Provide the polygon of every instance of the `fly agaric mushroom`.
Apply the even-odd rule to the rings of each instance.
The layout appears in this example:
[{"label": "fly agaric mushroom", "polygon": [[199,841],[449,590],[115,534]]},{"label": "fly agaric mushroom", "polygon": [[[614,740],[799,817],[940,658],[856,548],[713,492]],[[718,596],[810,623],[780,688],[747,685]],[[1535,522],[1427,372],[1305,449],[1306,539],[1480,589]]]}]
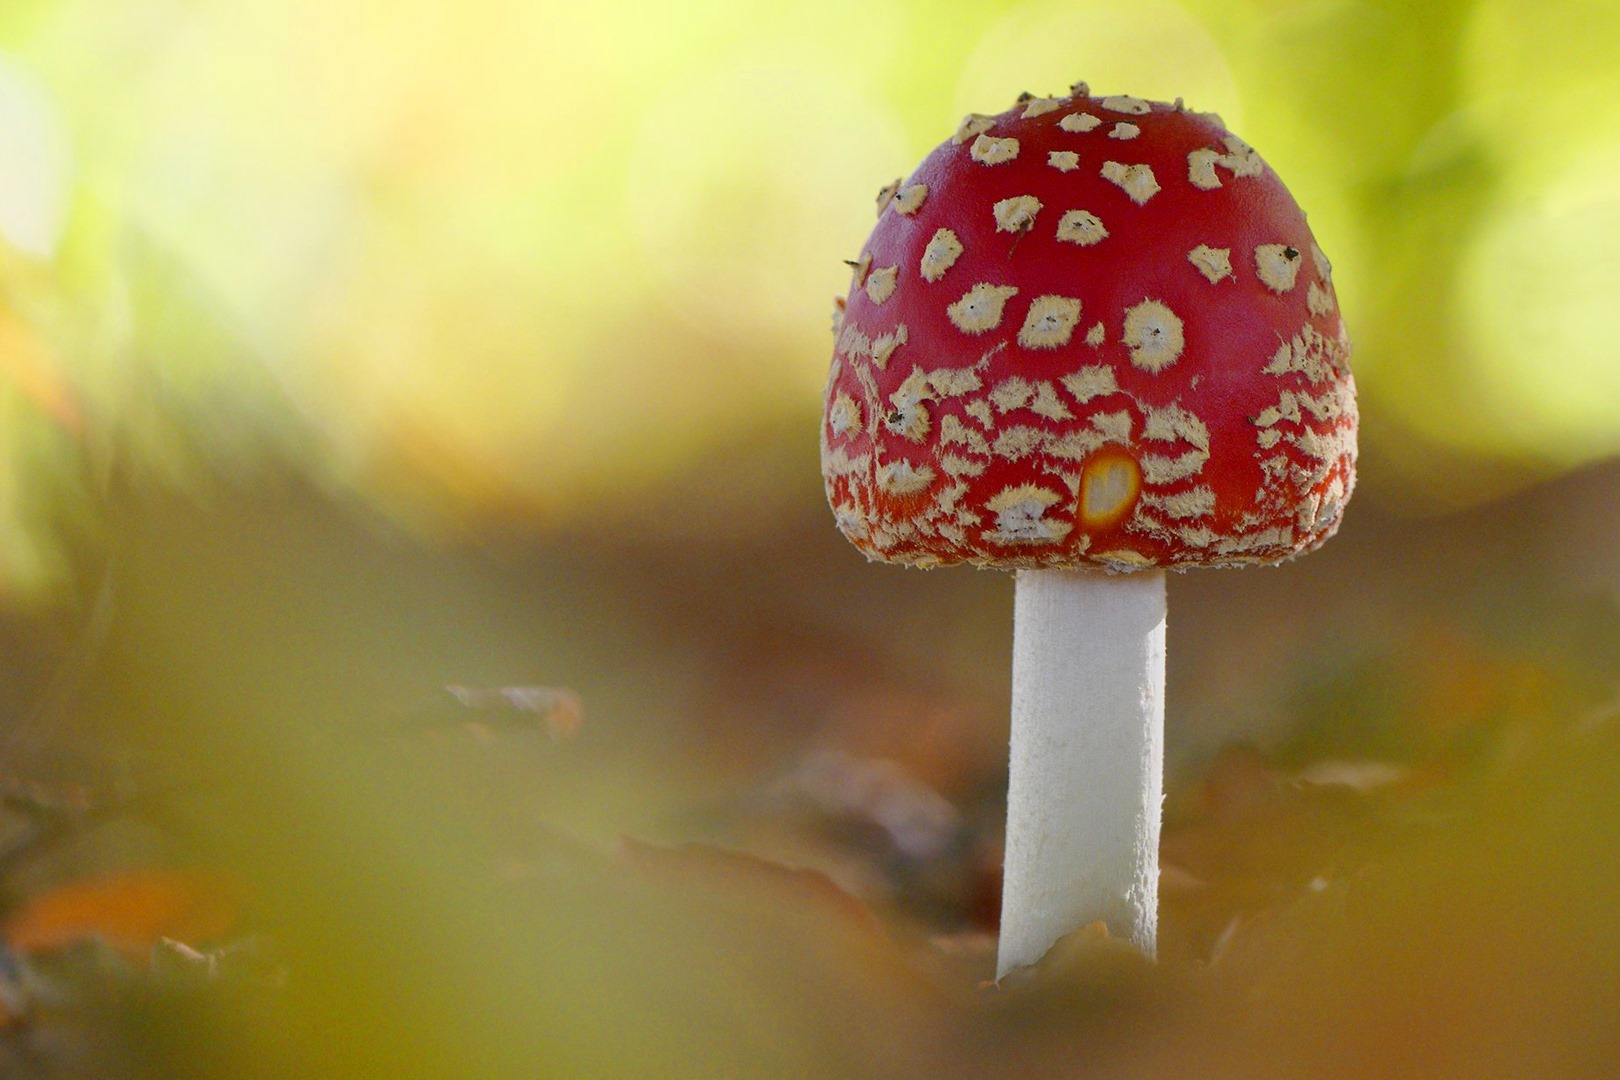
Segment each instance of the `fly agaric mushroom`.
[{"label": "fly agaric mushroom", "polygon": [[1029,98],[999,116],[972,115],[907,178],[882,190],[878,223],[859,256],[848,299],[839,301],[820,446],[825,487],[841,532],[871,559],[928,567],[960,563],[1016,569],[1010,781],[999,974],[1036,961],[1059,936],[1095,920],[1154,955],[1161,790],[1166,569],[1278,563],[1322,545],[1335,531],[1354,484],[1357,414],[1345,335],[1326,259],[1282,181],[1214,115],[1125,96],[1095,98],[1079,83],[1069,97]]}]

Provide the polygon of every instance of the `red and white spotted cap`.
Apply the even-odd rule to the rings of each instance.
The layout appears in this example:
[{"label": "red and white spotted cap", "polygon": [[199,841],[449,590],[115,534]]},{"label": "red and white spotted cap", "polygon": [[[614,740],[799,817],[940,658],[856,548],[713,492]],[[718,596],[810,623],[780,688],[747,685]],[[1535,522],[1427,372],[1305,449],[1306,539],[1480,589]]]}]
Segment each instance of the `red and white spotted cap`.
[{"label": "red and white spotted cap", "polygon": [[1125,96],[1093,98],[1080,83],[1069,97],[1028,97],[1000,116],[973,115],[909,177],[879,192],[877,225],[855,263],[851,291],[835,313],[836,346],[826,393],[821,446],[825,486],[842,532],[869,557],[897,563],[1124,569],[1274,563],[1319,546],[1335,531],[1354,483],[1357,415],[1345,333],[1326,260],[1295,201],[1269,167],[1215,116]]}]

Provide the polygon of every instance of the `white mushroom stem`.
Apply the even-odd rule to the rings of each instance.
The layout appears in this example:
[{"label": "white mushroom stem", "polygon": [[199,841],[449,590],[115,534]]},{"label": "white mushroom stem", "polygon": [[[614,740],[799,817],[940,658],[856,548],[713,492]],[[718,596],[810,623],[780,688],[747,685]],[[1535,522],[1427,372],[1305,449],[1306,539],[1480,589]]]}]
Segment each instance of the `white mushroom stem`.
[{"label": "white mushroom stem", "polygon": [[1163,759],[1163,718],[1166,602],[1164,572],[1146,571],[1120,575],[1058,570],[1020,570],[1016,577],[1010,775],[998,976],[1038,961],[1055,941],[1072,930],[1099,921],[1152,957],[1155,952]]}]

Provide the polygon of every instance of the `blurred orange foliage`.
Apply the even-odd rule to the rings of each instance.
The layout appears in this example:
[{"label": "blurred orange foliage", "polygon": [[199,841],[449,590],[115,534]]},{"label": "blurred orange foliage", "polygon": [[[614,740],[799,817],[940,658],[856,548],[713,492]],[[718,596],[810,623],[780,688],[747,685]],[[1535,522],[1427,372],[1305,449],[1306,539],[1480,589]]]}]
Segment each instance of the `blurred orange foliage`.
[{"label": "blurred orange foliage", "polygon": [[242,912],[242,884],[227,876],[213,872],[141,869],[69,881],[26,900],[4,924],[4,941],[16,953],[29,954],[59,950],[80,942],[96,940],[133,959],[144,959],[162,939],[173,939],[191,945],[214,943],[228,935],[239,923]]}]

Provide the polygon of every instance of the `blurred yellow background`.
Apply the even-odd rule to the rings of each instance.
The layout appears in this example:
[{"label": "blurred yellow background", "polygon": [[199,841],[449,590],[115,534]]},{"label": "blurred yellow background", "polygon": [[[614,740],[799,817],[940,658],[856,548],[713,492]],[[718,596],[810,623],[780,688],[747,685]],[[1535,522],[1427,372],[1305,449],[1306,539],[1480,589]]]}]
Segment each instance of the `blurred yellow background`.
[{"label": "blurred yellow background", "polygon": [[[199,866],[242,879],[241,934],[270,948],[287,978],[280,996],[62,1006],[52,1016],[110,1062],[103,1075],[314,1076],[1000,1076],[1008,1047],[1025,1046],[1030,1075],[1069,1076],[1086,1053],[1125,1076],[1611,1075],[1620,949],[1612,778],[1620,761],[1620,334],[1620,17],[1613,0],[825,0],[819,4],[510,0],[6,0],[0,22],[0,910],[112,867]],[[975,112],[1079,81],[1219,112],[1290,185],[1334,266],[1362,399],[1361,479],[1341,537],[1297,566],[1172,580],[1164,959],[1153,976],[1085,946],[1031,993],[977,994],[998,892],[1012,583],[1000,574],[868,566],[837,534],[821,494],[816,433],[833,301],[872,222],[872,197]],[[584,700],[582,725],[466,707],[445,687],[566,686]],[[621,833],[664,845],[704,839],[772,860],[762,864],[617,842]],[[0,1026],[0,1075],[31,1029]]]},{"label": "blurred yellow background", "polygon": [[[803,422],[825,371],[827,311],[870,221],[865,193],[911,167],[968,109],[997,111],[1023,89],[1047,93],[1083,76],[1097,90],[1174,97],[1223,114],[1290,183],[1339,269],[1375,477],[1363,498],[1450,509],[1620,448],[1620,344],[1602,321],[1620,278],[1620,25],[1609,0],[1365,2],[1053,0],[1027,3],[563,4],[486,0],[359,3],[27,0],[0,14],[0,589],[22,595],[60,581],[51,509],[105,469],[181,481],[203,469],[236,471],[273,452],[426,528],[491,516],[580,517],[625,504],[737,432]],[[733,521],[772,506],[772,481],[760,476],[703,511]]]}]

